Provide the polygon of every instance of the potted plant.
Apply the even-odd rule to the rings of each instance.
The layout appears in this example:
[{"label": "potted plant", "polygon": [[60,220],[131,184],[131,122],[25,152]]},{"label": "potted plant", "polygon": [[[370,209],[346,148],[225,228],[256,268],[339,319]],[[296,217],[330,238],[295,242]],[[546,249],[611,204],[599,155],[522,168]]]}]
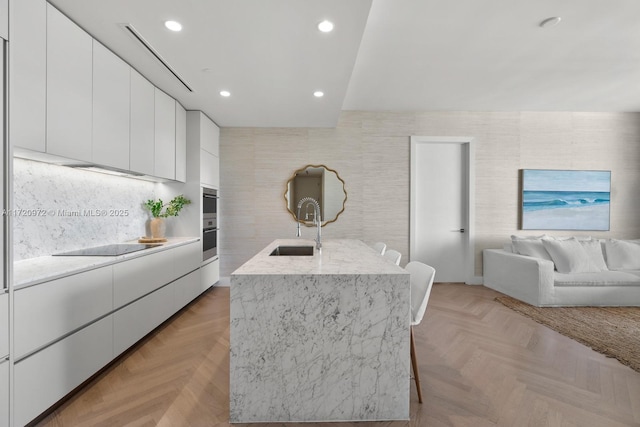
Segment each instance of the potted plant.
[{"label": "potted plant", "polygon": [[178,216],[179,212],[187,205],[191,203],[191,201],[182,195],[174,197],[169,203],[164,203],[161,199],[153,200],[151,199],[146,201],[144,205],[150,211],[153,218],[150,222],[150,226],[152,238],[164,238],[166,229],[166,225],[164,222],[164,218],[171,216]]}]

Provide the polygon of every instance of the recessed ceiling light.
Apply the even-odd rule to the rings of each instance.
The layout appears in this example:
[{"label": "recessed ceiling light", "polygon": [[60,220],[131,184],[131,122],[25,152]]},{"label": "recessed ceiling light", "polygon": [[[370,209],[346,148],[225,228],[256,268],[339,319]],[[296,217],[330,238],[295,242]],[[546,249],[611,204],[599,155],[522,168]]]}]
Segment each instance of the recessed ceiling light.
[{"label": "recessed ceiling light", "polygon": [[315,91],[313,94],[315,97],[320,98],[324,96],[324,93],[321,91]]},{"label": "recessed ceiling light", "polygon": [[221,96],[225,97],[229,97],[231,95],[229,91],[225,90],[223,90],[219,92]]},{"label": "recessed ceiling light", "polygon": [[165,22],[165,27],[172,31],[177,32],[182,30],[182,26],[179,22],[171,20]]},{"label": "recessed ceiling light", "polygon": [[561,21],[561,17],[550,17],[540,22],[539,26],[543,28],[549,28],[557,25]]},{"label": "recessed ceiling light", "polygon": [[334,29],[334,25],[331,21],[325,20],[318,24],[318,29],[322,32],[330,32]]}]

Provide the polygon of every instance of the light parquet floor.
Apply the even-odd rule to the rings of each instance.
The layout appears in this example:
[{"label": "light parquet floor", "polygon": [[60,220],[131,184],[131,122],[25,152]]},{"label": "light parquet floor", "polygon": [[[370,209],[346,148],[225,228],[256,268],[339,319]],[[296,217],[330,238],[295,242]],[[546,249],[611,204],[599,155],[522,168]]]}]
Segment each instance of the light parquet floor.
[{"label": "light parquet floor", "polygon": [[[331,423],[333,427],[481,426],[571,426],[590,427],[640,426],[640,374],[627,367],[504,307],[493,299],[498,293],[484,287],[455,284],[435,284],[425,317],[415,331],[418,356],[425,403],[420,406],[412,383],[411,422]],[[214,288],[145,339],[125,356],[36,425],[45,427],[62,426],[228,426],[229,330],[229,288]],[[253,424],[253,426],[289,426],[293,424]],[[239,427],[248,427],[250,424],[234,424]]]}]

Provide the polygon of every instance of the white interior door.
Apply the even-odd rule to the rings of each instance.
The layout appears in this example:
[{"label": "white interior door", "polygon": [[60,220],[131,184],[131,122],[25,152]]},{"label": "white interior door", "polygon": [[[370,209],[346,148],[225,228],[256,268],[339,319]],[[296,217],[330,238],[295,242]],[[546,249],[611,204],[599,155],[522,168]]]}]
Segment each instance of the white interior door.
[{"label": "white interior door", "polygon": [[470,197],[471,191],[470,155],[471,151],[470,138],[427,138],[413,137],[411,147],[411,203],[410,260],[423,262],[436,268],[436,282],[470,282],[473,270],[473,255],[471,250],[470,217]]}]

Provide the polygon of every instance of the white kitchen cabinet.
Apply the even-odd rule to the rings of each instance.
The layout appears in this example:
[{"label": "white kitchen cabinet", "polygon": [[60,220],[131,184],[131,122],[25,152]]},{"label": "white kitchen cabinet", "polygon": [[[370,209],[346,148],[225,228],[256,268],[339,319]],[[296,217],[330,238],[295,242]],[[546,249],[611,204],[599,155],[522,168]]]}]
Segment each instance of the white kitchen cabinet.
[{"label": "white kitchen cabinet", "polygon": [[[198,267],[200,263],[201,253],[198,241],[175,248],[123,262],[114,266],[114,305],[121,308],[114,313],[114,354],[120,354],[159,325],[182,307],[177,305],[176,300],[183,301],[188,297],[184,294],[192,295],[198,290],[194,288],[199,284],[200,276]],[[187,286],[186,292],[182,287]]]},{"label": "white kitchen cabinet", "polygon": [[107,266],[22,289],[17,289],[14,293],[14,354],[17,360],[29,353],[52,342],[110,312],[113,304],[112,266]]},{"label": "white kitchen cabinet", "polygon": [[173,280],[173,262],[174,250],[167,250],[133,259],[114,265],[114,296],[113,300],[114,304],[114,309],[121,307],[155,290]]},{"label": "white kitchen cabinet", "polygon": [[9,84],[10,89],[9,104],[10,113],[9,120],[9,140],[12,145],[42,152],[46,151],[46,86],[47,72],[46,68],[47,26],[47,4],[45,0],[10,0],[10,30],[11,48],[9,52],[9,71],[10,75]]},{"label": "white kitchen cabinet", "polygon": [[174,269],[172,280],[188,273],[200,267],[202,255],[202,250],[199,242],[193,242],[173,249]]},{"label": "white kitchen cabinet", "polygon": [[8,293],[5,293],[1,290],[3,292],[0,296],[0,361],[9,354],[9,298]]},{"label": "white kitchen cabinet", "polygon": [[93,39],[93,96],[92,161],[97,164],[128,170],[130,165],[129,159],[130,117],[130,66],[123,61],[99,42]]},{"label": "white kitchen cabinet", "polygon": [[46,96],[46,143],[47,153],[84,161],[92,162],[92,37],[51,5],[47,3],[47,42],[46,47],[47,57]]},{"label": "white kitchen cabinet", "polygon": [[201,290],[203,291],[207,289],[212,286],[219,281],[219,259],[215,259],[215,260],[201,267]]},{"label": "white kitchen cabinet", "polygon": [[198,269],[178,279],[174,282],[175,286],[175,304],[174,309],[176,312],[200,295],[205,289],[202,288],[201,274],[201,270]]},{"label": "white kitchen cabinet", "polygon": [[176,108],[176,114],[175,121],[176,125],[175,150],[175,180],[182,182],[186,182],[186,149],[187,151],[186,142],[186,110],[177,101],[175,102]]},{"label": "white kitchen cabinet", "polygon": [[201,183],[215,188],[219,188],[219,158],[205,150],[201,149],[200,152],[200,163],[201,179]]},{"label": "white kitchen cabinet", "polygon": [[220,131],[217,125],[206,116],[201,112],[201,148],[209,152],[209,153],[219,157],[219,139]]},{"label": "white kitchen cabinet", "polygon": [[114,354],[117,355],[124,351],[154,329],[174,313],[174,298],[175,286],[173,283],[163,287],[123,308],[114,313],[114,338],[113,342]]},{"label": "white kitchen cabinet", "polygon": [[155,89],[153,85],[139,73],[135,70],[131,68],[130,73],[130,148],[130,170],[147,175],[153,175],[154,171],[155,133],[154,129],[155,113]]},{"label": "white kitchen cabinet", "polygon": [[14,369],[14,392],[13,397],[14,425],[19,426],[25,425],[103,367],[113,359],[113,320],[111,314],[15,364]]},{"label": "white kitchen cabinet", "polygon": [[133,301],[198,268],[200,263],[201,253],[198,242],[188,244],[125,261],[114,265],[114,272],[113,276],[114,284],[114,308],[116,309]]},{"label": "white kitchen cabinet", "polygon": [[9,372],[10,362],[4,359],[0,359],[0,426],[9,426]]},{"label": "white kitchen cabinet", "polygon": [[157,88],[155,90],[155,125],[154,176],[162,178],[175,179],[175,156],[176,152],[175,137],[176,133],[175,118],[175,114],[176,105],[175,100]]},{"label": "white kitchen cabinet", "polygon": [[219,129],[215,123],[202,113],[200,111],[199,116],[200,121],[199,126],[200,148],[200,177],[201,183],[211,187],[219,188]]}]

